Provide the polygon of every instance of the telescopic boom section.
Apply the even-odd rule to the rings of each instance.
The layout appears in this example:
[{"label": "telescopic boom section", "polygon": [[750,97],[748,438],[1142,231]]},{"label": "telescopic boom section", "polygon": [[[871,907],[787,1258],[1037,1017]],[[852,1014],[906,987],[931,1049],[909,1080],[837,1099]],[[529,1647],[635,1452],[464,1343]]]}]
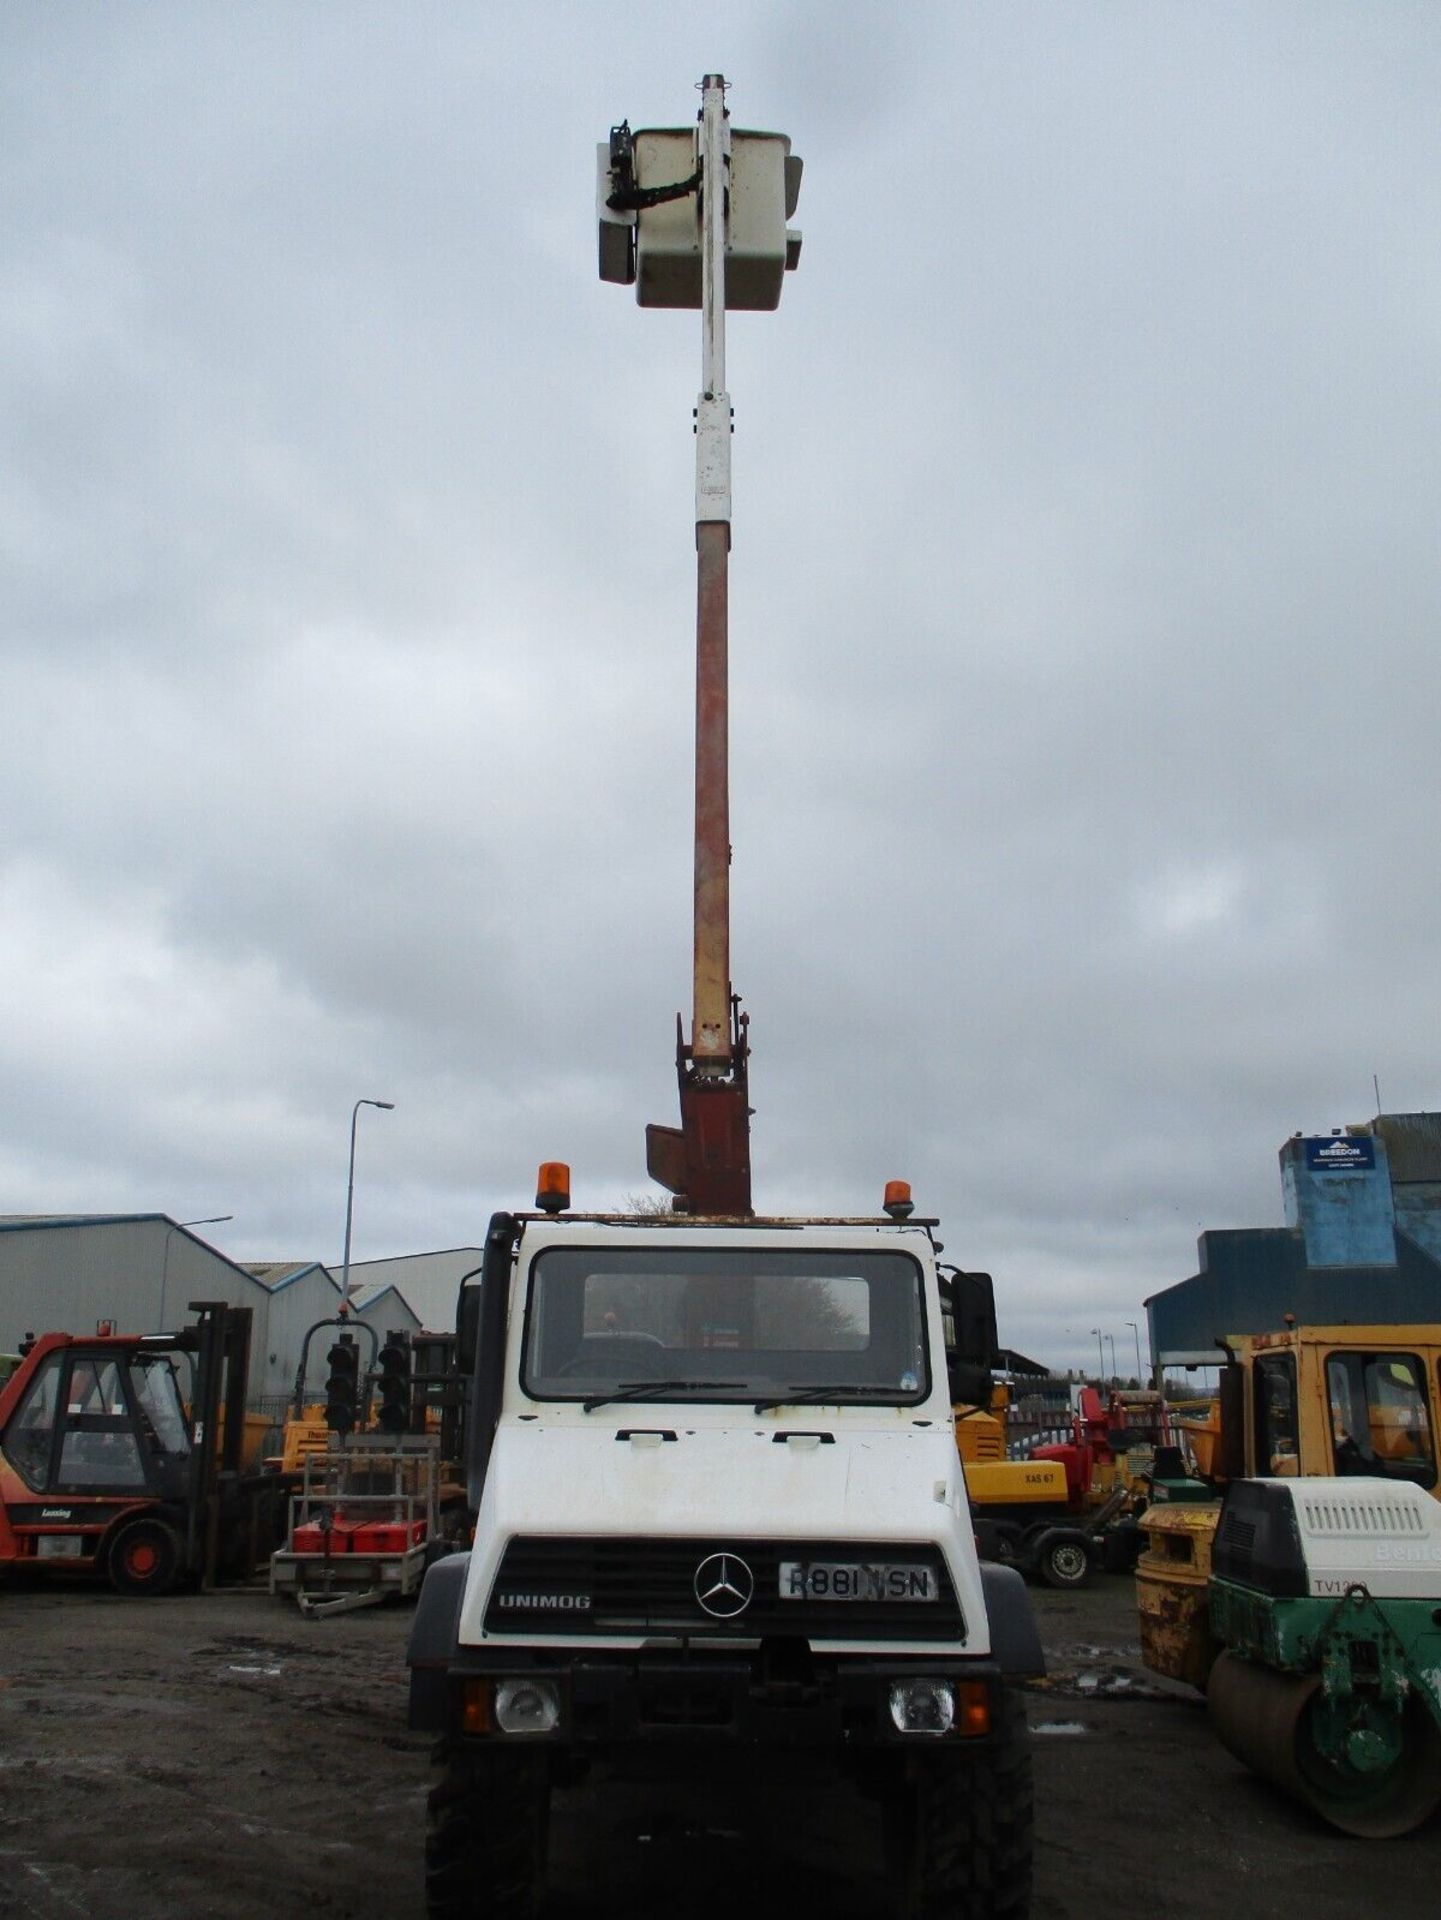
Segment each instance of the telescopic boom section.
[{"label": "telescopic boom section", "polygon": [[697,582],[695,767],[693,1010],[689,1046],[680,1030],[676,1049],[682,1128],[647,1127],[647,1171],[697,1214],[748,1215],[752,1213],[745,1031],[731,987],[729,945],[728,594],[731,500],[730,477],[731,406],[725,383],[725,254],[729,139],[722,76],[708,74],[702,84],[698,173],[701,253],[702,387],[696,410],[696,526]]},{"label": "telescopic boom section", "polygon": [[709,74],[704,82],[701,122],[702,386],[696,416],[697,667],[694,904],[694,987],[691,1050],[693,1070],[714,1079],[727,1075],[732,1065],[729,954],[728,632],[728,567],[730,536],[730,405],[725,378],[726,129],[723,79]]},{"label": "telescopic boom section", "polygon": [[731,995],[729,952],[728,645],[728,524],[720,522],[697,522],[696,534],[698,566],[694,887],[694,987],[691,1050],[696,1067],[717,1076],[732,1064]]}]

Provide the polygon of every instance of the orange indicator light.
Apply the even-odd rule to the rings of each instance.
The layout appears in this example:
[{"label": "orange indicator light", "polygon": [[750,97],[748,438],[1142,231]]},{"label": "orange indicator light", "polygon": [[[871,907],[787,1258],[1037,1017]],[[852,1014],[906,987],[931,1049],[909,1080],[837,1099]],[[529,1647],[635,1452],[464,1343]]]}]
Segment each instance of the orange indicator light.
[{"label": "orange indicator light", "polygon": [[540,1210],[550,1213],[557,1213],[566,1210],[570,1204],[570,1167],[564,1162],[547,1162],[540,1165],[537,1183],[536,1205]]},{"label": "orange indicator light", "polygon": [[991,1710],[989,1689],[984,1681],[962,1680],[957,1687],[957,1732],[963,1737],[979,1737],[988,1734],[991,1728]]},{"label": "orange indicator light", "polygon": [[460,1720],[462,1732],[473,1735],[490,1733],[493,1729],[492,1710],[492,1690],[489,1681],[469,1680],[462,1683]]}]

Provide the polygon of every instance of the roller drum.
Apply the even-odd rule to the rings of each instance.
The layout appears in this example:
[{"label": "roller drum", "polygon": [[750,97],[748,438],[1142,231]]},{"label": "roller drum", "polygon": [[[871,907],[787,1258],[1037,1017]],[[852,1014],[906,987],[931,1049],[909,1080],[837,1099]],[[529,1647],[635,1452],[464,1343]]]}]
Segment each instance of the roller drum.
[{"label": "roller drum", "polygon": [[1322,1698],[1320,1674],[1285,1674],[1225,1652],[1216,1659],[1208,1684],[1208,1708],[1214,1729],[1226,1748],[1249,1768],[1307,1806],[1340,1831],[1363,1838],[1393,1838],[1414,1830],[1441,1802],[1441,1735],[1427,1709],[1413,1698],[1404,1705],[1400,1757],[1377,1771],[1363,1771],[1328,1758],[1316,1739],[1316,1721]]}]

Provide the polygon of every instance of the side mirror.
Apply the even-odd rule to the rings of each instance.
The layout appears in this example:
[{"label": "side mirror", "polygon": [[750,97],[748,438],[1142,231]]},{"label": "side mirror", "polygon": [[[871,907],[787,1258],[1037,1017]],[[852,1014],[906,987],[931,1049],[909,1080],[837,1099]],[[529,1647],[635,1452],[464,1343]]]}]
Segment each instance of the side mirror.
[{"label": "side mirror", "polygon": [[1233,1362],[1224,1367],[1219,1378],[1218,1391],[1221,1436],[1216,1477],[1230,1480],[1244,1477],[1247,1472],[1245,1441],[1245,1403],[1247,1375],[1241,1366]]},{"label": "side mirror", "polygon": [[989,1368],[962,1360],[949,1360],[948,1367],[950,1393],[953,1404],[962,1404],[987,1410],[991,1407],[992,1383]]},{"label": "side mirror", "polygon": [[467,1275],[461,1286],[457,1308],[457,1363],[461,1377],[468,1380],[474,1371],[477,1353],[482,1291],[477,1278]]}]

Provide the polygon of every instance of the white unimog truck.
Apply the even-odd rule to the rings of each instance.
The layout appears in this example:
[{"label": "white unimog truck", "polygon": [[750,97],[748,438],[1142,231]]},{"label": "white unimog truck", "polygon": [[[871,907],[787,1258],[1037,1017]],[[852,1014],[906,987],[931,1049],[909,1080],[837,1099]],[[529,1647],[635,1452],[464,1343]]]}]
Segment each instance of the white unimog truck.
[{"label": "white unimog truck", "polygon": [[840,1764],[881,1801],[897,1910],[913,1920],[1023,1920],[1030,1899],[1031,1793],[1024,1715],[1012,1684],[1043,1665],[1020,1574],[979,1562],[954,1433],[933,1223],[910,1220],[909,1192],[887,1190],[884,1217],[836,1220],[756,1218],[751,1199],[746,1027],[730,978],[727,651],[731,407],[723,373],[726,309],[774,307],[801,240],[788,229],[802,170],[785,136],[731,130],[721,75],[706,75],[696,129],[613,130],[597,164],[601,277],[635,287],[641,304],[701,309],[702,387],[696,409],[697,676],[693,1022],[677,1041],[681,1126],[647,1129],[647,1170],[675,1199],[669,1217],[573,1215],[564,1167],[543,1167],[535,1213],[492,1217],[478,1288],[462,1291],[459,1351],[472,1372],[467,1428],[474,1545],[429,1569],[409,1649],[412,1725],[436,1734],[438,1778],[428,1801],[427,1900],[432,1918],[529,1916],[541,1896],[550,1789],[596,1766],[684,1769],[728,1752],[751,1770],[767,1752]]},{"label": "white unimog truck", "polygon": [[480,1287],[462,1313],[465,1346],[477,1356],[469,1459],[475,1544],[430,1570],[411,1639],[411,1724],[438,1736],[425,1863],[431,1916],[532,1914],[543,1883],[549,1792],[596,1765],[622,1771],[662,1756],[672,1777],[705,1752],[810,1754],[838,1764],[883,1805],[887,1871],[901,1914],[978,1920],[1025,1915],[1030,1885],[1031,1791],[1024,1714],[1013,1683],[1043,1666],[1021,1576],[978,1559],[952,1424],[934,1245],[928,1224],[885,1219],[681,1221],[549,1214],[493,1217]]}]

